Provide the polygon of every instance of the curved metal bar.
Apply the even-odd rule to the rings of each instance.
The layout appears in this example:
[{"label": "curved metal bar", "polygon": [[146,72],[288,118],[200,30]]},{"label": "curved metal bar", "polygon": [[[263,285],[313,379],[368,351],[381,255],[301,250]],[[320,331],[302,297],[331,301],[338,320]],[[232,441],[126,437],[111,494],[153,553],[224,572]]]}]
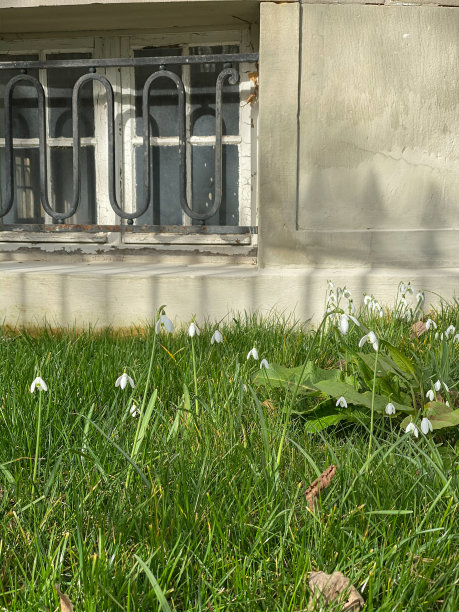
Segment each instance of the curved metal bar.
[{"label": "curved metal bar", "polygon": [[13,147],[12,124],[12,100],[15,87],[19,82],[24,81],[31,83],[37,92],[38,106],[39,138],[40,184],[40,188],[42,203],[44,208],[48,214],[52,212],[48,203],[46,190],[47,174],[46,151],[45,97],[43,88],[39,81],[34,77],[25,74],[21,74],[11,78],[6,85],[5,94],[5,115],[4,119],[5,145],[5,168],[6,188],[2,189],[4,198],[6,202],[5,207],[0,209],[0,217],[2,217],[10,211],[14,201],[14,192]]},{"label": "curved metal bar", "polygon": [[164,77],[170,79],[176,84],[178,96],[179,145],[179,174],[180,178],[179,185],[180,198],[185,197],[186,189],[186,135],[185,112],[185,91],[181,78],[172,72],[163,69],[152,74],[145,83],[143,90],[142,106],[143,126],[144,168],[144,205],[141,211],[135,216],[139,216],[146,211],[150,203],[151,194],[150,171],[150,133],[149,110],[149,98],[151,86],[156,79]]},{"label": "curved metal bar", "polygon": [[229,83],[235,85],[238,81],[238,72],[233,68],[225,68],[218,75],[216,86],[216,104],[215,109],[216,131],[215,158],[215,194],[213,206],[209,210],[204,213],[199,213],[191,209],[188,204],[186,196],[186,150],[184,147],[183,152],[180,156],[180,198],[182,210],[193,219],[203,221],[213,216],[220,208],[222,201],[222,89],[224,80],[229,76]]}]

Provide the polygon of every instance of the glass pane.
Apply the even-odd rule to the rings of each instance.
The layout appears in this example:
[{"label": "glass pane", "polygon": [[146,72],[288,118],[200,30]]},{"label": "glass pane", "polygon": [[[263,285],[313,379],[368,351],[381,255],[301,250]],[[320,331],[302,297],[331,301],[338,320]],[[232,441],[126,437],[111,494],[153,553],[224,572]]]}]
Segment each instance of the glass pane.
[{"label": "glass pane", "polygon": [[[195,136],[202,136],[215,135],[215,91],[217,78],[223,67],[222,63],[216,64],[190,64],[191,80],[191,134]],[[223,130],[223,135],[237,135],[239,131],[239,88],[238,84],[231,86],[226,79],[223,86],[222,102]],[[225,45],[227,46],[190,47],[190,55],[203,55],[227,53],[239,53],[239,47],[235,45]],[[234,64],[235,69],[239,67]]]},{"label": "glass pane", "polygon": [[[4,216],[2,222],[6,224],[17,223],[44,223],[43,211],[41,208],[39,182],[39,151],[36,147],[26,149],[16,149],[14,153],[14,157],[15,197],[13,206],[8,214]],[[3,147],[0,150],[0,183],[4,180],[5,151]]]},{"label": "glass pane", "polygon": [[[150,206],[146,213],[135,222],[139,225],[182,225],[182,216],[179,198],[179,163],[178,146],[153,146],[151,150],[151,195]],[[136,173],[136,208],[141,208],[143,200],[144,171],[143,164],[143,147],[136,147],[135,151]]]},{"label": "glass pane", "polygon": [[[51,163],[50,175],[51,183],[51,192],[49,197],[52,208],[59,213],[69,210],[73,202],[73,183],[72,174],[73,156],[71,147],[52,147],[50,151]],[[81,147],[80,159],[81,167],[81,181],[80,202],[76,214],[65,220],[65,223],[82,224],[92,224],[97,222],[95,188],[95,162],[94,147],[90,146]]]},{"label": "glass pane", "polygon": [[[49,133],[50,137],[72,137],[72,97],[73,87],[78,78],[87,73],[87,69],[71,68],[51,69],[47,70]],[[78,107],[79,111],[80,133],[82,137],[90,137],[94,135],[93,83],[86,83],[80,91]],[[91,53],[54,53],[46,55],[48,60],[82,59],[91,59]]]},{"label": "glass pane", "polygon": [[[150,91],[149,108],[150,134],[155,137],[161,137],[178,136],[177,91],[176,85],[169,78],[161,78],[154,82]],[[142,106],[142,97],[144,84],[149,76],[158,70],[158,66],[144,66],[135,68],[135,89],[136,135],[142,135],[143,131]],[[179,56],[183,53],[180,48],[172,47],[146,48],[134,51],[134,57]],[[167,70],[181,76],[181,67],[176,65],[167,66]]]},{"label": "glass pane", "polygon": [[[222,160],[222,201],[219,211],[206,221],[206,225],[222,225],[237,226],[239,221],[238,176],[238,145],[224,145]],[[203,213],[211,207],[214,201],[214,156],[215,147],[207,146],[192,146],[192,209],[198,212]],[[198,223],[194,220],[193,224]]]},{"label": "glass pane", "polygon": [[[36,90],[31,84],[26,83],[16,85],[13,95],[13,137],[20,138],[38,138],[38,114],[37,110],[38,106]],[[4,138],[4,98],[6,85],[11,78],[20,74],[20,70],[0,70],[0,138]],[[33,61],[39,59],[38,55],[12,55],[0,54],[0,61]],[[38,79],[38,70],[29,70],[29,74]]]}]

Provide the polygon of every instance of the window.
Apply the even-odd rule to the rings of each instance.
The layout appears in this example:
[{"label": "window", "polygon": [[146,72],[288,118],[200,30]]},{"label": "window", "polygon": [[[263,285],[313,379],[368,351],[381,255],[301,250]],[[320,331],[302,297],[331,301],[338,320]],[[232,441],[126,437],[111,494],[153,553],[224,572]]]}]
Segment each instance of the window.
[{"label": "window", "polygon": [[[124,57],[134,58],[242,53],[249,51],[247,30],[208,33],[187,33],[170,35],[103,37],[9,42],[7,54],[0,49],[0,61],[27,60],[101,59]],[[236,86],[224,81],[222,101],[222,203],[218,211],[206,221],[206,225],[247,226],[255,225],[255,175],[256,111],[248,101],[251,91],[250,72],[254,70],[254,64],[233,64],[240,75]],[[212,207],[215,190],[215,83],[223,64],[172,64],[165,67],[181,78],[185,89],[186,197],[193,211],[204,213]],[[159,77],[150,90],[148,116],[150,127],[150,207],[133,223],[147,226],[200,225],[199,221],[190,219],[181,209],[179,194],[179,150],[177,88],[171,80]],[[132,212],[141,208],[144,190],[142,92],[146,80],[158,66],[137,66],[97,68],[97,73],[105,75],[113,86],[115,105],[115,157],[116,197],[125,211]],[[64,223],[110,225],[121,223],[110,205],[108,192],[107,125],[106,94],[102,84],[91,80],[82,87],[79,103],[81,178],[80,201],[77,212]],[[28,74],[38,79],[44,88],[46,100],[47,145],[46,150],[48,169],[47,186],[51,208],[59,213],[70,210],[73,198],[72,169],[72,90],[77,79],[88,72],[87,68],[50,68],[29,69]],[[3,218],[3,224],[54,223],[52,217],[45,212],[40,201],[39,135],[37,94],[33,85],[23,81],[14,88],[13,127],[15,195],[13,208]],[[4,112],[3,100],[6,83],[19,70],[0,70],[0,115]],[[0,138],[1,180],[4,181],[5,141],[1,116]]]}]

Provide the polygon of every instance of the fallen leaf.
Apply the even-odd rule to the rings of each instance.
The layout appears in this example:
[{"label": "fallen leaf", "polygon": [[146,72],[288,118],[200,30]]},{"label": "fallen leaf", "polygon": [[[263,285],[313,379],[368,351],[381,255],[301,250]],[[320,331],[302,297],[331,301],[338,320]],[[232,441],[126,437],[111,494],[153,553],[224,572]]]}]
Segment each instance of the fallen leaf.
[{"label": "fallen leaf", "polygon": [[331,465],[309,486],[305,492],[306,499],[308,503],[310,510],[314,510],[314,501],[318,496],[320,491],[328,487],[332,479],[336,472],[337,468],[335,465]]},{"label": "fallen leaf", "polygon": [[258,71],[254,71],[247,74],[249,78],[254,84],[256,87],[258,84]]},{"label": "fallen leaf", "polygon": [[60,601],[61,612],[73,612],[73,606],[68,596],[60,591],[59,584],[56,584],[54,587],[59,597]]},{"label": "fallen leaf", "polygon": [[422,321],[421,320],[416,322],[411,326],[410,336],[411,338],[415,338],[420,336],[424,333],[426,332],[426,324]]},{"label": "fallen leaf", "polygon": [[308,579],[309,586],[312,592],[308,605],[308,611],[312,612],[321,608],[324,603],[329,604],[333,602],[344,604],[341,610],[346,611],[359,612],[363,607],[365,603],[363,598],[353,585],[351,585],[349,579],[340,572],[335,572],[330,575],[320,571],[318,572],[310,572]]}]

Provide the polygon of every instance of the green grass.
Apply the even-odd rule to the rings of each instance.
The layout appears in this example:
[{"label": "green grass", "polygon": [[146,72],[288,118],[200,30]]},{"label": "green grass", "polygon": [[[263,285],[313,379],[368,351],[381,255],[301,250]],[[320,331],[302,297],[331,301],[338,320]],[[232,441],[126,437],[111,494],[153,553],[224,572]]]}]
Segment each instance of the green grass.
[{"label": "green grass", "polygon": [[[0,336],[0,608],[10,612],[57,610],[59,603],[53,584],[69,595],[76,611],[256,611],[305,610],[308,603],[307,573],[312,570],[343,571],[364,596],[367,611],[459,611],[458,458],[449,438],[442,440],[423,435],[417,441],[395,426],[383,432],[378,420],[368,463],[368,426],[346,424],[314,434],[305,433],[302,419],[285,419],[291,397],[277,390],[249,387],[259,363],[245,356],[254,345],[262,358],[291,367],[305,362],[315,333],[306,325],[273,317],[265,320],[246,315],[220,326],[225,343],[211,346],[209,340],[216,326],[202,325],[200,337],[194,337],[196,377],[190,340],[184,331],[158,334],[148,389],[144,395],[155,336],[153,329],[134,330],[130,336],[108,332],[3,331]],[[459,381],[459,342],[447,360],[442,358],[442,345],[430,333],[411,341],[408,324],[388,314],[367,324],[402,349],[414,346],[417,356],[450,381]],[[320,367],[332,367],[342,356],[338,335],[328,326],[316,339],[310,354]],[[314,513],[308,510],[304,490],[332,462],[339,468]],[[440,327],[457,323],[459,308],[445,304],[433,316]],[[135,379],[136,388],[114,389],[115,380],[124,370]],[[38,374],[48,383],[48,392],[30,394],[29,385]],[[139,420],[128,414],[133,401],[143,412]],[[362,332],[354,329],[347,340],[358,342]],[[37,430],[41,400],[40,437]],[[39,456],[34,455],[38,438]]]}]

